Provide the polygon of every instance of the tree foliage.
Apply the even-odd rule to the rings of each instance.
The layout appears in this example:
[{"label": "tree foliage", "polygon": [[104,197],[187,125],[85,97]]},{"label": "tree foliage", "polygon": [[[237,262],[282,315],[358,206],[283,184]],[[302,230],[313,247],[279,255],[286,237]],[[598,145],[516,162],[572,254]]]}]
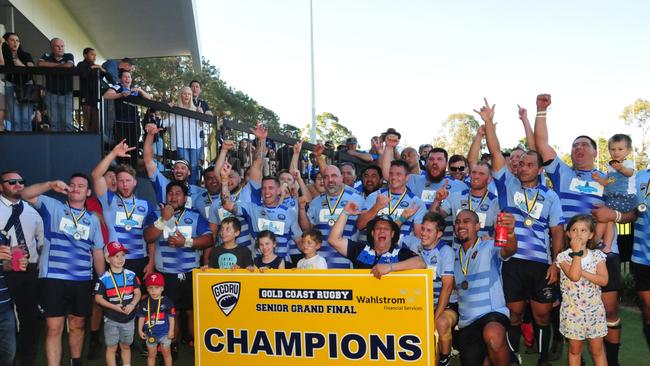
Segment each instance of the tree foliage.
[{"label": "tree foliage", "polygon": [[627,125],[632,125],[640,129],[641,131],[640,141],[635,141],[636,143],[640,143],[640,148],[635,148],[636,165],[637,169],[645,169],[647,166],[649,161],[647,152],[648,142],[648,134],[650,131],[650,101],[643,99],[638,99],[632,104],[624,107],[623,111],[619,117]]},{"label": "tree foliage", "polygon": [[472,141],[479,127],[479,123],[472,115],[465,113],[456,113],[448,116],[444,122],[438,136],[434,140],[434,146],[445,148],[448,151],[449,155],[458,154],[465,156],[468,152]]},{"label": "tree foliage", "polygon": [[[316,134],[317,140],[324,142],[325,141],[330,141],[337,145],[343,143],[345,139],[352,136],[352,132],[339,122],[339,118],[330,112],[324,112],[316,116]],[[304,140],[309,138],[311,129],[311,125],[307,124],[302,130],[302,136]]]},{"label": "tree foliage", "polygon": [[138,59],[135,62],[134,83],[153,95],[153,99],[164,102],[177,101],[181,87],[189,85],[190,80],[199,80],[202,85],[202,98],[206,100],[213,111],[223,113],[224,117],[252,126],[261,121],[267,125],[270,131],[278,133],[282,131],[278,116],[271,110],[261,105],[245,93],[227,85],[220,77],[218,68],[205,59],[202,60],[202,70],[196,73],[192,66],[192,61],[190,57],[180,56],[182,57],[173,57]]}]

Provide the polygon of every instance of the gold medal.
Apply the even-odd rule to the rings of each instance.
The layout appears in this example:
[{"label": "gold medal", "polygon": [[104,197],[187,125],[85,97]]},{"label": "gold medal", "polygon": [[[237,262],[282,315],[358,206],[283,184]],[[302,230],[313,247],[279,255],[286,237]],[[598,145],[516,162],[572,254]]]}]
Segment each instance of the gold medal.
[{"label": "gold medal", "polygon": [[527,217],[524,221],[525,226],[530,227],[532,227],[533,223],[533,219],[531,217]]},{"label": "gold medal", "polygon": [[464,280],[461,284],[461,287],[463,290],[467,290],[469,286],[468,281]]},{"label": "gold medal", "polygon": [[148,336],[147,342],[151,344],[156,343],[156,339],[152,336],[150,336],[149,338]]}]

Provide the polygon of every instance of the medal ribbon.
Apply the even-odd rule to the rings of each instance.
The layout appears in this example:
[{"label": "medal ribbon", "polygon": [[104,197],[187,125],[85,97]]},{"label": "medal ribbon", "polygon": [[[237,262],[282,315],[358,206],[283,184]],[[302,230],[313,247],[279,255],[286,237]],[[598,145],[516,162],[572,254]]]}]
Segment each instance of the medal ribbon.
[{"label": "medal ribbon", "polygon": [[527,213],[530,217],[530,213],[535,206],[538,196],[539,192],[539,188],[536,192],[532,200],[532,203],[529,203],[529,200],[526,189],[523,189],[524,192],[527,209]]},{"label": "medal ribbon", "polygon": [[[475,212],[477,211],[472,208],[472,196],[470,192],[468,195],[468,206],[471,211]],[[488,194],[488,193],[487,189],[486,191],[478,205],[477,210],[482,205],[486,198]]]},{"label": "medal ribbon", "polygon": [[126,217],[127,220],[131,220],[131,216],[132,217],[136,207],[136,202],[135,195],[132,195],[132,207],[130,211],[127,208],[127,206],[123,198],[119,193],[118,196],[123,206]]},{"label": "medal ribbon", "polygon": [[646,191],[644,195],[644,200],[650,195],[650,191],[649,193],[650,187],[650,180],[649,180],[646,185]]},{"label": "medal ribbon", "polygon": [[389,191],[388,189],[389,201],[389,215],[393,216],[392,215],[404,198],[407,192],[407,191],[406,187],[404,191],[401,195],[398,201],[395,205],[396,206],[392,206],[392,193],[389,188]]},{"label": "medal ribbon", "polygon": [[73,219],[73,221],[75,225],[75,227],[78,227],[78,223],[81,218],[83,217],[86,212],[86,210],[85,206],[81,213],[78,217],[76,216],[75,215],[72,209],[69,204],[70,203],[66,201],[66,204],[70,212]]},{"label": "medal ribbon", "polygon": [[178,225],[180,221],[184,215],[186,211],[186,208],[184,208],[182,212],[175,221],[176,226],[178,226]]},{"label": "medal ribbon", "polygon": [[162,297],[158,299],[158,303],[154,321],[152,323],[151,318],[150,311],[151,307],[150,300],[151,298],[148,299],[147,313],[147,317],[148,321],[147,324],[150,336],[152,334],[151,330],[156,323],[157,323],[158,317],[160,310]]},{"label": "medal ribbon", "polygon": [[[464,251],[462,247],[461,248],[459,252],[461,267],[461,272],[462,270],[464,276],[466,277],[470,258],[470,256],[468,256],[463,265],[463,252],[468,253]],[[475,248],[479,241],[479,239],[477,239],[477,241],[469,248],[468,252]]]},{"label": "medal ribbon", "polygon": [[345,190],[346,189],[342,188],[340,193],[333,208],[332,207],[330,204],[330,197],[326,195],[326,200],[328,207],[328,209],[331,217],[332,216],[335,214],[336,209],[338,206],[341,200]]},{"label": "medal ribbon", "polygon": [[109,273],[111,277],[115,289],[117,293],[120,305],[122,305],[123,298],[125,294],[126,290],[126,276],[124,270],[123,273],[123,284],[122,293],[120,293],[120,291],[113,274],[112,270],[109,269]]}]

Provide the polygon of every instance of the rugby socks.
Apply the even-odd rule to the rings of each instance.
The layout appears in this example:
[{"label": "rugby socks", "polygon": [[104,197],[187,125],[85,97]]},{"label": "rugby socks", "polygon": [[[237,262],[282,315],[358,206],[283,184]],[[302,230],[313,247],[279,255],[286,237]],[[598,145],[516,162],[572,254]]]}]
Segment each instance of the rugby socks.
[{"label": "rugby socks", "polygon": [[650,346],[650,324],[644,324],[643,329],[644,334],[646,339],[646,341],[648,345],[649,348]]},{"label": "rugby socks", "polygon": [[450,366],[451,364],[451,358],[450,354],[443,354],[441,353],[440,355],[439,366]]},{"label": "rugby socks", "polygon": [[606,340],[604,340],[607,361],[609,366],[619,366],[618,359],[619,350],[620,346],[620,343],[611,343]]},{"label": "rugby socks", "polygon": [[551,334],[551,329],[550,325],[543,326],[539,326],[535,325],[535,334],[537,338],[538,345],[540,354],[539,359],[542,362],[548,362],[548,357],[549,349]]},{"label": "rugby socks", "polygon": [[71,363],[70,361],[71,366],[83,366],[81,358],[71,358]]}]

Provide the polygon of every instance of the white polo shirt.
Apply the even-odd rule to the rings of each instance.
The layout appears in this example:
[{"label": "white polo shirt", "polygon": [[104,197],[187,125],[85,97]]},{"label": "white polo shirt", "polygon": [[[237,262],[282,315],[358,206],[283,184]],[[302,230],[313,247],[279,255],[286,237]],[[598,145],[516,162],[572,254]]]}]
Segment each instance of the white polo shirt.
[{"label": "white polo shirt", "polygon": [[[42,218],[34,208],[23,200],[23,210],[20,216],[20,220],[27,246],[30,254],[29,263],[38,263],[39,253],[38,249],[44,244],[44,227]],[[14,204],[3,195],[0,195],[0,230],[3,230],[12,214]],[[11,238],[11,246],[13,247],[18,245],[14,226],[9,229],[8,234]]]}]

